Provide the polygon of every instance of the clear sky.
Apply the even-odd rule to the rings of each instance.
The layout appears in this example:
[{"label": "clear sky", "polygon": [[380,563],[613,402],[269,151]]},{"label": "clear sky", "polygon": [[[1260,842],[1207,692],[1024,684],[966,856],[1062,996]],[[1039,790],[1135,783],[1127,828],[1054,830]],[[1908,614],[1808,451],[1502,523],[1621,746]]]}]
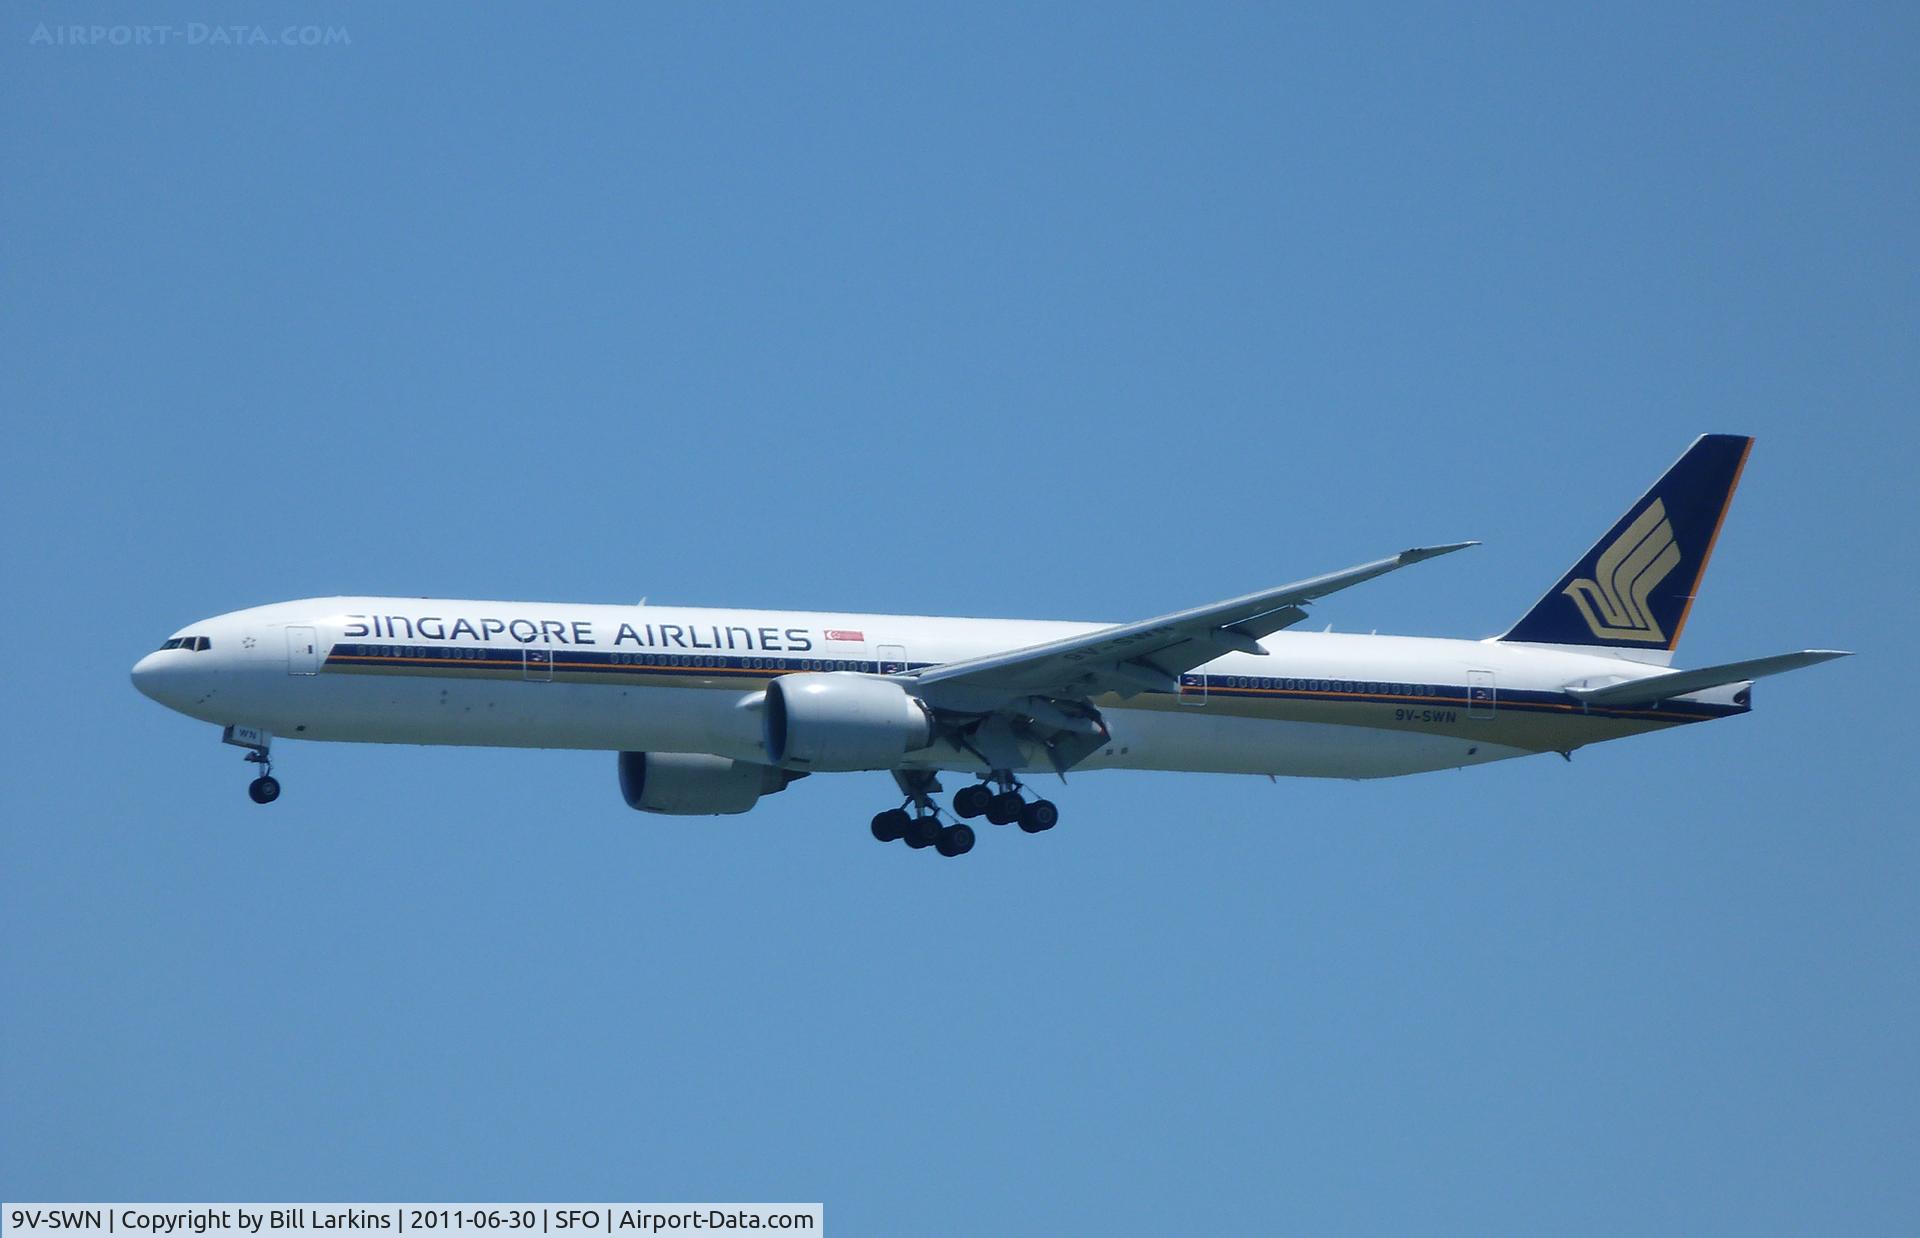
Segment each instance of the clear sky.
[{"label": "clear sky", "polygon": [[[11,642],[0,798],[0,1198],[824,1200],[834,1233],[1914,1233],[1920,1226],[1913,654],[1920,249],[1920,20],[1913,5],[1543,8],[599,6],[142,7],[8,5],[0,28],[1,564]],[[1055,788],[1063,824],[1042,838],[993,829],[962,862],[873,843],[865,822],[893,793],[884,774],[811,778],[741,819],[662,819],[623,807],[611,755],[284,744],[280,803],[252,806],[240,753],[131,690],[127,667],[189,620],[267,600],[352,592],[1127,620],[1340,567],[1414,544],[1478,537],[1485,546],[1344,593],[1316,610],[1338,629],[1485,636],[1515,619],[1699,431],[1759,437],[1680,656],[1695,664],[1822,646],[1861,656],[1762,684],[1751,717],[1554,757],[1371,784],[1100,773]],[[215,46],[192,22],[341,27],[335,46]],[[35,41],[38,24],[171,23],[166,45]]]}]

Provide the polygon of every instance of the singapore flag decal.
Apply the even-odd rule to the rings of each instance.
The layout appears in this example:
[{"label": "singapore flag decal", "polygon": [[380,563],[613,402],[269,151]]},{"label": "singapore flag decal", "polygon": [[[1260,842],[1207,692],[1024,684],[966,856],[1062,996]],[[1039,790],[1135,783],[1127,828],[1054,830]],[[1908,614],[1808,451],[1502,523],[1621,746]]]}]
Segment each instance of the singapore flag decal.
[{"label": "singapore flag decal", "polygon": [[852,642],[862,642],[866,639],[861,631],[853,630],[827,630],[824,634],[827,641]]}]

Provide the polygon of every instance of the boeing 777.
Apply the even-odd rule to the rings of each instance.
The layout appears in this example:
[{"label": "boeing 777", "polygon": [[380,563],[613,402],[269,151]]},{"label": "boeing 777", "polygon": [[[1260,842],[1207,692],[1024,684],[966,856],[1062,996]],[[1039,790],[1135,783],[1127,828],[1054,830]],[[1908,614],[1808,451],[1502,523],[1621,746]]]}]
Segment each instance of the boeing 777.
[{"label": "boeing 777", "polygon": [[[665,814],[737,814],[810,773],[890,772],[900,799],[871,819],[872,836],[957,857],[974,847],[973,818],[1042,833],[1056,824],[1056,805],[1031,793],[1023,776],[1109,768],[1349,778],[1397,776],[1551,752],[1749,712],[1751,680],[1844,655],[1810,649],[1688,671],[1670,665],[1753,440],[1706,434],[1507,633],[1487,640],[1297,632],[1311,605],[1337,591],[1475,543],[1421,547],[1329,574],[1150,619],[1118,625],[891,615],[351,597],[308,599],[239,610],[186,626],[132,669],[137,689],[174,710],[214,724],[261,769],[248,790],[259,804],[278,798],[270,747],[278,739],[617,751],[620,788],[632,809]],[[970,774],[945,810],[934,798],[946,772]]]}]

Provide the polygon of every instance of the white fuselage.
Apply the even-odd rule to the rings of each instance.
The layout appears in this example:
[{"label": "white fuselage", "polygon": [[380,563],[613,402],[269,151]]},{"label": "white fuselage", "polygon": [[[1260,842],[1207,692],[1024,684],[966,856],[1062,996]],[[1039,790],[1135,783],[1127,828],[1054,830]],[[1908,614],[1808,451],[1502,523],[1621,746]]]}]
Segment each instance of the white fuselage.
[{"label": "white fuselage", "polygon": [[[860,614],[355,597],[288,602],[229,613],[179,630],[185,645],[149,653],[133,671],[139,689],[182,713],[214,723],[260,728],[284,739],[715,754],[745,761],[767,761],[756,700],[773,676],[810,671],[885,674],[1020,648],[1096,629],[1099,624]],[[1098,698],[1111,740],[1076,767],[1366,778],[1448,768],[1577,746],[1660,727],[1745,712],[1730,688],[1637,709],[1586,708],[1564,690],[1644,676],[1662,668],[1559,648],[1452,639],[1281,632],[1260,641],[1267,655],[1231,653],[1181,677],[1181,690]],[[907,768],[977,770],[982,762],[967,752],[938,744],[906,756]],[[1027,768],[1047,768],[1036,752]]]}]

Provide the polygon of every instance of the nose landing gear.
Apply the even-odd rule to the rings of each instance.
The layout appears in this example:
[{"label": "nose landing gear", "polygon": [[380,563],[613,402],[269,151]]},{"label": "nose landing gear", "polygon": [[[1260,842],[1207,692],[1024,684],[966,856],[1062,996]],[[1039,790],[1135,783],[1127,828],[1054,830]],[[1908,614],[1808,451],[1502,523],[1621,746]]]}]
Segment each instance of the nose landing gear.
[{"label": "nose landing gear", "polygon": [[280,782],[273,777],[270,750],[271,735],[262,729],[230,725],[223,730],[222,742],[248,749],[245,760],[259,767],[259,774],[249,784],[248,793],[253,802],[262,805],[272,803],[279,797],[281,790]]},{"label": "nose landing gear", "polygon": [[248,795],[256,804],[268,804],[277,799],[280,793],[280,785],[277,779],[269,774],[262,774],[251,782],[248,787]]}]

